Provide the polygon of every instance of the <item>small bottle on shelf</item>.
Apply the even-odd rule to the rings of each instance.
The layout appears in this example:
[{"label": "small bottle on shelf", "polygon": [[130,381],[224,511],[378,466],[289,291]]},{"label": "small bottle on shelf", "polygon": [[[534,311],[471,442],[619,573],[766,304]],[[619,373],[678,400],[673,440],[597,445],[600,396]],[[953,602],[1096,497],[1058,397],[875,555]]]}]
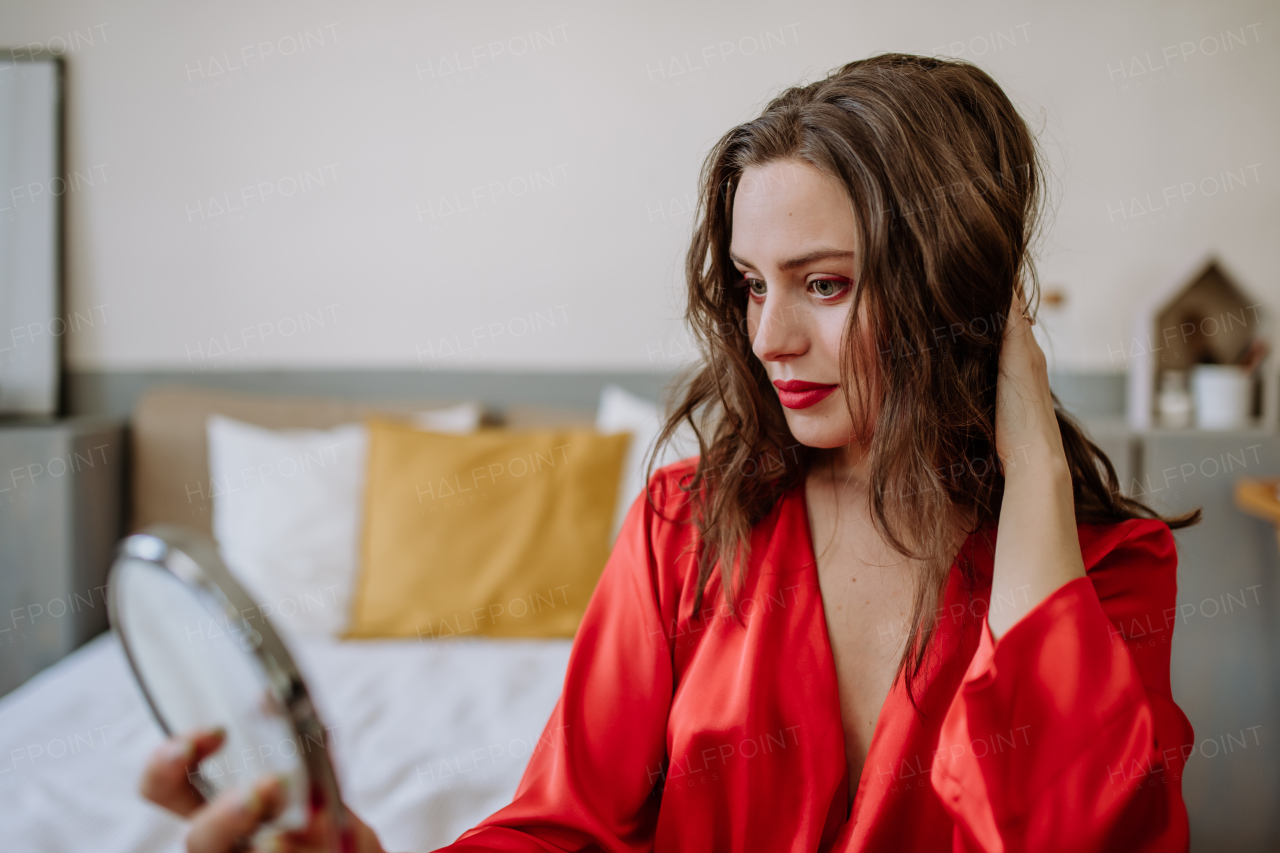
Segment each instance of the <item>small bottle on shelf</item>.
[{"label": "small bottle on shelf", "polygon": [[1193,414],[1193,404],[1190,392],[1188,372],[1184,370],[1164,369],[1160,375],[1157,408],[1160,425],[1165,428],[1184,429],[1192,426]]}]

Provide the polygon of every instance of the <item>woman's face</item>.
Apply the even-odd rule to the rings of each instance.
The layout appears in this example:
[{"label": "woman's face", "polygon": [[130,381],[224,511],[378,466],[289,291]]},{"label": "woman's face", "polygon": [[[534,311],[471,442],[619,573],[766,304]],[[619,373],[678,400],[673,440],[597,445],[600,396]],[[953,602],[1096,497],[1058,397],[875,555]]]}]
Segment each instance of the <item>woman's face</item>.
[{"label": "woman's face", "polygon": [[856,271],[858,236],[852,207],[843,186],[805,162],[787,160],[745,169],[735,197],[730,252],[747,294],[747,331],[755,355],[761,360],[784,408],[785,417],[792,434],[804,445],[822,448],[844,447],[856,439],[846,397],[857,394],[840,386],[840,345],[850,320]]}]

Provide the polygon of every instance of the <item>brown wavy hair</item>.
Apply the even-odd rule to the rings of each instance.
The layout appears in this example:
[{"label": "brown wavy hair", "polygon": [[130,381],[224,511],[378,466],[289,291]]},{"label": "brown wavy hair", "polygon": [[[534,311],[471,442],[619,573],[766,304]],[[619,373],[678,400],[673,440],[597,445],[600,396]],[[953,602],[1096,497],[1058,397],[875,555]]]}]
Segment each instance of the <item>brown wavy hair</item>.
[{"label": "brown wavy hair", "polygon": [[[1045,173],[1031,132],[1005,93],[987,73],[966,62],[889,53],[848,63],[820,82],[789,88],[770,101],[760,116],[728,131],[711,150],[702,169],[696,224],[686,262],[688,293],[686,319],[702,353],[701,364],[683,378],[647,465],[650,476],[657,453],[686,421],[698,438],[697,470],[682,482],[697,530],[698,612],[716,565],[727,602],[736,603],[749,556],[749,533],[786,491],[804,482],[817,450],[797,443],[746,331],[746,293],[729,255],[735,193],[746,169],[780,161],[802,161],[841,182],[852,204],[861,240],[853,304],[841,351],[841,383],[877,421],[857,431],[868,440],[871,513],[877,530],[893,548],[919,565],[909,637],[898,667],[910,691],[934,633],[934,610],[950,569],[958,533],[972,533],[999,518],[1004,482],[993,439],[996,380],[1004,323],[1016,291],[1038,306],[1039,285],[1030,253],[1040,222]],[[1113,465],[1063,410],[1054,396],[1056,414],[1073,480],[1076,518],[1081,523],[1108,523],[1140,517],[1159,518],[1174,529],[1198,522],[1199,510],[1169,519],[1122,494]],[[863,357],[867,334],[874,337],[874,359]]]}]

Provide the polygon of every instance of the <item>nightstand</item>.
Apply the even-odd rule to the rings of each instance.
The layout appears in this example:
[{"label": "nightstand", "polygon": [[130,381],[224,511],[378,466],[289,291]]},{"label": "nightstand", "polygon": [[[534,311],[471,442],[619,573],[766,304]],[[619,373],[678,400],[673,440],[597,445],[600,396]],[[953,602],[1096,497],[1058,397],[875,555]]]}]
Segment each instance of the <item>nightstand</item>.
[{"label": "nightstand", "polygon": [[108,628],[104,586],[116,543],[122,534],[125,451],[125,430],[123,421],[96,417],[61,419],[16,419],[0,421],[0,696],[8,692]]}]

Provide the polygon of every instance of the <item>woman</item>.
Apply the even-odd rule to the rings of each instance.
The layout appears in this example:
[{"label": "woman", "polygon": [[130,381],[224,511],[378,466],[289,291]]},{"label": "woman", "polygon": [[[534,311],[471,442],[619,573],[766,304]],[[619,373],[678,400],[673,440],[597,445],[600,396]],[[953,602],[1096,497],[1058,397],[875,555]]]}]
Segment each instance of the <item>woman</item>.
[{"label": "woman", "polygon": [[[1179,785],[1193,730],[1170,696],[1169,659],[1177,557],[1170,529],[1196,522],[1198,514],[1166,520],[1120,494],[1111,464],[1056,407],[1023,299],[1037,290],[1028,252],[1039,204],[1040,172],[1032,136],[992,78],[968,63],[889,54],[848,64],[823,81],[783,92],[758,119],[731,130],[707,157],[698,225],[688,258],[689,318],[706,358],[664,429],[664,442],[685,419],[699,431],[700,455],[658,470],[630,512],[575,638],[563,692],[512,802],[447,848],[452,851],[637,850],[689,851],[1186,850],[1189,830]],[[153,760],[143,785],[147,797],[193,819],[191,851],[224,851],[279,807],[272,783],[204,805],[185,782],[185,769],[220,745],[216,735],[175,740]],[[356,821],[358,850],[381,850],[371,831]],[[294,849],[305,849],[328,830],[314,825]]]}]

